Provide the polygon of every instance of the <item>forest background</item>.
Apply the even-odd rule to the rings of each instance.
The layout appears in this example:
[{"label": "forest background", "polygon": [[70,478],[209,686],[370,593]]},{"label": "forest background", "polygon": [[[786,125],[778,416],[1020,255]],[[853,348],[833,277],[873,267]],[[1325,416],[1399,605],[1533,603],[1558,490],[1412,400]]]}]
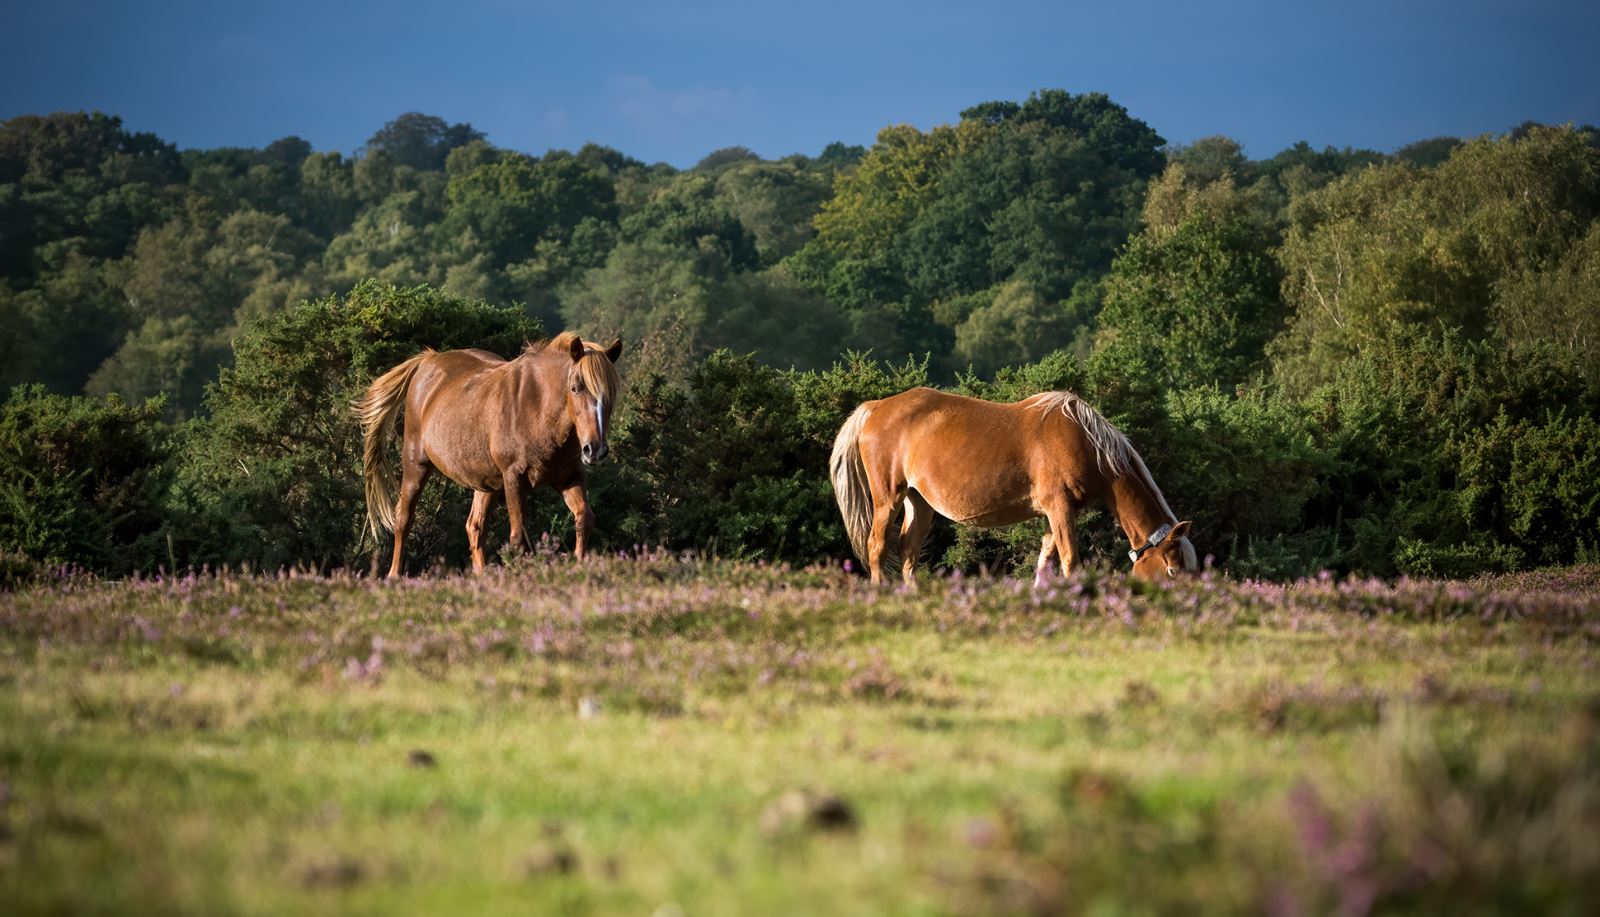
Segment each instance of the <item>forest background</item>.
[{"label": "forest background", "polygon": [[[1499,136],[1421,139],[1392,153],[1296,145],[1259,161],[1220,135],[1176,147],[1107,96],[1040,90],[1023,101],[978,103],[940,127],[887,126],[869,148],[833,143],[816,155],[767,160],[736,146],[682,170],[595,145],[536,156],[492,146],[473,126],[410,112],[381,127],[356,156],[317,151],[295,136],[255,149],[182,150],[100,113],[22,116],[0,123],[0,418],[0,549],[7,581],[67,563],[114,575],[205,566],[366,568],[383,549],[363,534],[358,434],[347,404],[376,375],[421,347],[486,347],[506,354],[561,327],[629,341],[621,368],[629,388],[611,444],[616,463],[592,475],[606,550],[648,545],[802,564],[849,556],[824,472],[831,436],[854,404],[923,383],[1005,401],[1046,389],[1076,389],[1129,434],[1206,555],[1237,575],[1285,578],[1319,571],[1453,576],[1600,560],[1600,142],[1594,128],[1525,123]],[[939,527],[935,560],[966,571],[1028,562],[1039,525],[991,533]],[[426,495],[417,557],[460,564],[467,495],[439,482]],[[1125,551],[1105,517],[1088,522],[1088,550],[1108,563]],[[535,517],[556,539],[571,533],[559,500],[540,498]]]}]

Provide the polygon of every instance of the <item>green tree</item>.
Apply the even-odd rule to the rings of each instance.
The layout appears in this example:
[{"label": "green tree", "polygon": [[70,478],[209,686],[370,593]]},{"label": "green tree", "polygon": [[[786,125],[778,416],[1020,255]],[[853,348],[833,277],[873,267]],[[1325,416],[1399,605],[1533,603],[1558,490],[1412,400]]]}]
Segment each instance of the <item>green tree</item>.
[{"label": "green tree", "polygon": [[677,178],[654,199],[620,221],[620,238],[623,242],[661,244],[694,253],[698,271],[705,277],[718,277],[759,267],[760,259],[755,236],[738,219],[719,204],[714,182],[701,175],[687,174]]},{"label": "green tree", "polygon": [[867,153],[866,148],[860,145],[847,145],[837,140],[826,145],[812,162],[818,168],[831,172],[847,171],[857,166]]},{"label": "green tree", "polygon": [[754,237],[761,264],[770,266],[798,250],[814,236],[812,221],[833,190],[828,174],[790,161],[776,162],[745,161],[723,169],[717,177],[714,200],[718,206],[739,221]]},{"label": "green tree", "polygon": [[384,153],[397,164],[421,171],[443,170],[451,150],[483,139],[484,135],[466,123],[450,124],[440,117],[408,111],[381,127],[367,142],[367,151]]},{"label": "green tree", "polygon": [[[904,232],[933,192],[934,184],[962,145],[973,142],[984,129],[974,122],[962,128],[941,126],[926,134],[906,124],[880,130],[875,144],[854,171],[840,178],[830,199],[823,204],[814,221],[817,234],[814,244],[819,256],[839,263],[881,264],[893,241]],[[869,304],[874,300],[857,298],[844,304],[853,308]],[[835,281],[828,284],[830,298],[843,291]],[[860,273],[860,269],[838,267],[843,274]]]},{"label": "green tree", "polygon": [[700,350],[727,349],[738,354],[752,354],[764,364],[780,368],[821,369],[833,363],[851,342],[851,323],[840,311],[791,277],[781,266],[763,271],[737,274],[707,290],[707,316],[698,344]]},{"label": "green tree", "polygon": [[743,146],[732,146],[713,151],[701,159],[694,167],[694,171],[715,173],[732,166],[744,163],[760,161],[760,157],[748,148]]},{"label": "green tree", "polygon": [[1438,166],[1446,162],[1452,153],[1464,143],[1460,138],[1444,136],[1412,142],[1396,151],[1395,159],[1420,168],[1430,168]]},{"label": "green tree", "polygon": [[1057,88],[1033,92],[1026,101],[1012,108],[1009,103],[988,103],[962,113],[963,120],[967,120],[969,112],[982,112],[986,117],[975,119],[999,123],[1023,124],[1038,123],[1080,138],[1101,152],[1109,164],[1147,177],[1159,171],[1163,165],[1161,149],[1165,142],[1157,133],[1142,121],[1130,117],[1126,109],[1101,93],[1072,94]]},{"label": "green tree", "polygon": [[45,267],[33,286],[19,290],[0,280],[0,324],[7,332],[0,335],[0,385],[11,386],[26,382],[40,382],[56,393],[79,393],[90,374],[114,352],[136,320],[118,286],[116,273],[104,262],[85,256],[75,240],[44,245],[35,253]]},{"label": "green tree", "polygon": [[1251,219],[1247,196],[1235,192],[1229,172],[1208,186],[1177,194],[1171,189],[1184,187],[1186,167],[1174,162],[1147,201],[1145,230],[1130,240],[1106,279],[1095,358],[1128,369],[1137,368],[1139,379],[1154,390],[1204,385],[1232,386],[1245,381],[1263,366],[1265,345],[1281,325],[1284,311],[1278,291],[1283,277],[1274,257],[1272,235]]},{"label": "green tree", "polygon": [[589,271],[563,288],[561,313],[567,327],[577,329],[596,339],[618,334],[632,343],[628,360],[636,375],[656,372],[670,378],[682,378],[702,351],[702,333],[710,308],[710,301],[716,280],[705,275],[683,249],[659,241],[623,242],[612,250],[603,266]]},{"label": "green tree", "polygon": [[841,560],[850,553],[826,475],[822,474],[838,427],[861,401],[883,397],[927,382],[924,365],[885,366],[855,355],[825,371],[782,372],[745,357],[718,350],[676,379],[631,368],[634,403],[627,422],[613,435],[617,455],[627,457],[616,473],[597,484],[603,491],[595,500],[621,514],[605,524],[615,543],[679,546],[714,550],[725,556],[809,562],[828,557]]},{"label": "green tree", "polygon": [[355,185],[354,164],[337,152],[312,153],[300,164],[300,207],[298,225],[323,240],[329,240],[348,229],[356,217],[360,204]]},{"label": "green tree", "polygon": [[508,154],[451,179],[448,191],[450,204],[445,231],[448,235],[468,228],[500,264],[523,261],[533,256],[541,240],[564,244],[584,219],[615,220],[617,214],[611,180],[602,172],[569,154],[553,154],[540,160],[518,154]]},{"label": "green tree", "polygon": [[795,275],[849,311],[880,310],[896,313],[899,336],[942,357],[956,339],[954,326],[934,323],[934,316],[959,317],[945,305],[1016,280],[1025,284],[1049,302],[1065,302],[1082,283],[1094,281],[1108,269],[1115,251],[1136,226],[1143,186],[1162,164],[1160,136],[1103,95],[1044,90],[1021,103],[993,102],[967,109],[959,123],[924,133],[906,126],[885,129],[859,166],[837,179],[834,194],[815,216],[816,237],[786,262]]},{"label": "green tree", "polygon": [[58,113],[46,116],[24,115],[0,122],[0,248],[0,277],[10,278],[20,288],[31,287],[40,262],[34,252],[47,244],[75,240],[75,251],[93,260],[119,257],[140,227],[162,219],[173,201],[166,188],[183,180],[183,168],[175,148],[151,134],[126,132],[119,119],[98,113]]},{"label": "green tree", "polygon": [[1072,314],[1059,302],[1051,301],[1023,281],[1009,281],[996,288],[989,302],[978,307],[955,329],[954,357],[958,365],[983,376],[989,376],[1001,368],[1035,362],[1052,352],[1070,344],[1075,325]]},{"label": "green tree", "polygon": [[1375,151],[1349,148],[1337,149],[1330,146],[1318,151],[1302,140],[1266,160],[1250,162],[1250,178],[1241,175],[1237,183],[1243,188],[1247,183],[1252,194],[1259,202],[1262,210],[1280,230],[1287,228],[1291,221],[1291,204],[1299,197],[1321,189],[1342,177],[1388,161],[1388,157]]},{"label": "green tree", "polygon": [[446,160],[445,169],[446,174],[451,181],[465,178],[477,170],[497,163],[507,154],[481,139],[451,150]]},{"label": "green tree", "polygon": [[1254,165],[1244,156],[1241,143],[1220,134],[1201,138],[1188,145],[1170,149],[1167,163],[1180,165],[1187,180],[1198,186],[1205,186],[1227,179],[1235,185],[1248,185],[1255,177]]},{"label": "green tree", "polygon": [[204,328],[193,317],[180,314],[172,317],[150,316],[129,332],[119,348],[90,376],[84,387],[90,395],[116,395],[142,398],[163,396],[164,414],[169,419],[181,419],[193,415],[202,401],[205,386],[229,357],[227,334],[221,328]]},{"label": "green tree", "polygon": [[[751,319],[747,305],[732,301],[738,289],[785,309],[797,300],[785,295],[768,296],[767,284],[754,280],[732,283],[734,277],[756,270],[761,264],[754,234],[717,203],[715,180],[693,172],[677,175],[648,201],[621,220],[614,246],[605,255],[603,264],[571,277],[560,289],[561,311],[569,327],[578,328],[595,337],[618,334],[635,343],[629,364],[642,372],[659,372],[675,378],[688,371],[694,360],[726,342],[742,347],[753,342],[741,333],[743,322],[724,320],[723,313],[738,312]],[[768,341],[759,346],[784,348],[782,344]]]},{"label": "green tree", "polygon": [[444,201],[426,189],[399,191],[376,205],[363,210],[349,230],[330,241],[323,254],[324,269],[332,281],[341,287],[372,277],[397,284],[443,283],[445,268],[438,257],[437,228],[444,215]]},{"label": "green tree", "polygon": [[[1026,281],[1048,298],[1065,299],[1075,284],[1105,272],[1116,249],[1135,228],[1143,186],[1154,171],[1139,171],[1122,163],[1156,161],[1133,150],[1098,147],[1091,136],[1045,118],[1019,116],[987,131],[949,165],[928,201],[897,241],[897,257],[914,297],[925,300],[974,292],[1011,279]],[[1160,143],[1151,131],[1148,142]]]},{"label": "green tree", "polygon": [[1479,338],[1491,327],[1495,290],[1505,280],[1544,270],[1558,261],[1600,214],[1600,152],[1571,129],[1534,128],[1521,140],[1484,138],[1461,146],[1442,166],[1421,172],[1399,163],[1367,169],[1296,201],[1293,224],[1280,253],[1286,276],[1284,294],[1293,312],[1288,328],[1272,347],[1278,374],[1301,389],[1324,379],[1339,361],[1374,344],[1394,322],[1441,322]]},{"label": "green tree", "polygon": [[1600,371],[1600,219],[1590,224],[1588,231],[1555,262],[1542,270],[1524,270],[1498,282],[1493,310],[1493,323],[1498,339],[1521,351],[1538,344],[1552,344],[1571,356],[1573,371],[1593,379]]},{"label": "green tree", "polygon": [[[1396,323],[1363,352],[1339,362],[1330,381],[1297,400],[1321,451],[1332,459],[1305,513],[1305,522],[1339,528],[1340,566],[1381,575],[1398,573],[1465,576],[1488,570],[1517,568],[1550,552],[1513,528],[1510,515],[1490,508],[1545,500],[1554,488],[1571,488],[1573,478],[1558,483],[1542,471],[1527,478],[1531,491],[1503,497],[1516,450],[1535,468],[1584,467],[1583,453],[1545,447],[1564,441],[1572,428],[1542,429],[1562,418],[1600,413],[1600,386],[1570,372],[1566,363],[1540,347],[1516,353],[1492,341],[1469,341],[1462,333]],[[1566,542],[1553,549],[1569,559],[1592,530],[1592,520],[1568,517]],[[1558,500],[1566,506],[1583,507],[1588,499],[1571,490]]]},{"label": "green tree", "polygon": [[167,394],[166,409],[171,417],[187,417],[199,408],[202,390],[228,356],[227,341],[237,323],[250,316],[270,313],[319,292],[323,284],[315,263],[321,244],[309,233],[293,226],[285,215],[242,210],[223,216],[211,209],[209,199],[193,198],[185,215],[143,233],[120,269],[122,291],[136,322],[119,349],[88,381],[87,390],[94,394],[116,392],[132,400]]}]

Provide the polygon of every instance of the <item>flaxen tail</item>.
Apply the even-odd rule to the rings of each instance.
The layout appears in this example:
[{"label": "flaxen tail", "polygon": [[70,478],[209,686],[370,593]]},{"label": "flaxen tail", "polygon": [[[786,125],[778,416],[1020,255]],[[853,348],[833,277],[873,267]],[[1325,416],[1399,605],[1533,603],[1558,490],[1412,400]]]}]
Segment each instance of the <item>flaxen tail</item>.
[{"label": "flaxen tail", "polygon": [[[874,512],[873,501],[858,443],[861,429],[871,412],[870,403],[861,405],[849,417],[836,436],[830,460],[830,475],[836,498],[853,551],[870,574],[871,566],[867,548]],[[891,531],[882,566],[885,572],[899,569],[897,532]]]},{"label": "flaxen tail", "polygon": [[363,435],[363,472],[369,527],[375,540],[381,538],[381,530],[392,530],[394,523],[394,491],[397,475],[389,446],[395,434],[397,416],[404,404],[405,394],[413,375],[423,360],[435,352],[429,349],[395,367],[375,380],[364,395],[353,403],[353,407],[359,419]]}]

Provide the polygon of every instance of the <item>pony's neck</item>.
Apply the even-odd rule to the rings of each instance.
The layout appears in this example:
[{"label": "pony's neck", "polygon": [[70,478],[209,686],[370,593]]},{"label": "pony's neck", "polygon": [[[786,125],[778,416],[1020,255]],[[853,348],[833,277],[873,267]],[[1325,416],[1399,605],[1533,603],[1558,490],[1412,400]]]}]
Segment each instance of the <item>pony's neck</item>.
[{"label": "pony's neck", "polygon": [[571,362],[565,353],[557,355],[560,359],[553,359],[547,352],[524,354],[512,363],[518,376],[517,403],[524,406],[535,405],[536,416],[527,416],[526,420],[535,428],[554,434],[559,439],[564,439],[575,425],[566,407],[567,369]]},{"label": "pony's neck", "polygon": [[1175,525],[1178,521],[1166,507],[1161,498],[1135,469],[1112,480],[1107,499],[1107,504],[1124,530],[1132,546],[1137,548],[1145,544],[1150,536],[1164,524]]}]

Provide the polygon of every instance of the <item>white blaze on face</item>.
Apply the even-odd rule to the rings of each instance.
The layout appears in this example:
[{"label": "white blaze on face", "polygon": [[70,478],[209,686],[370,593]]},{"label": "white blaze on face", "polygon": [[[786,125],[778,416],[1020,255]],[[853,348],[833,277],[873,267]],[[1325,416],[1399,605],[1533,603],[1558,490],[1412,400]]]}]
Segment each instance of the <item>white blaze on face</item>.
[{"label": "white blaze on face", "polygon": [[594,402],[594,408],[596,416],[596,442],[603,442],[605,438],[605,421],[602,406],[600,399],[596,398]]}]

